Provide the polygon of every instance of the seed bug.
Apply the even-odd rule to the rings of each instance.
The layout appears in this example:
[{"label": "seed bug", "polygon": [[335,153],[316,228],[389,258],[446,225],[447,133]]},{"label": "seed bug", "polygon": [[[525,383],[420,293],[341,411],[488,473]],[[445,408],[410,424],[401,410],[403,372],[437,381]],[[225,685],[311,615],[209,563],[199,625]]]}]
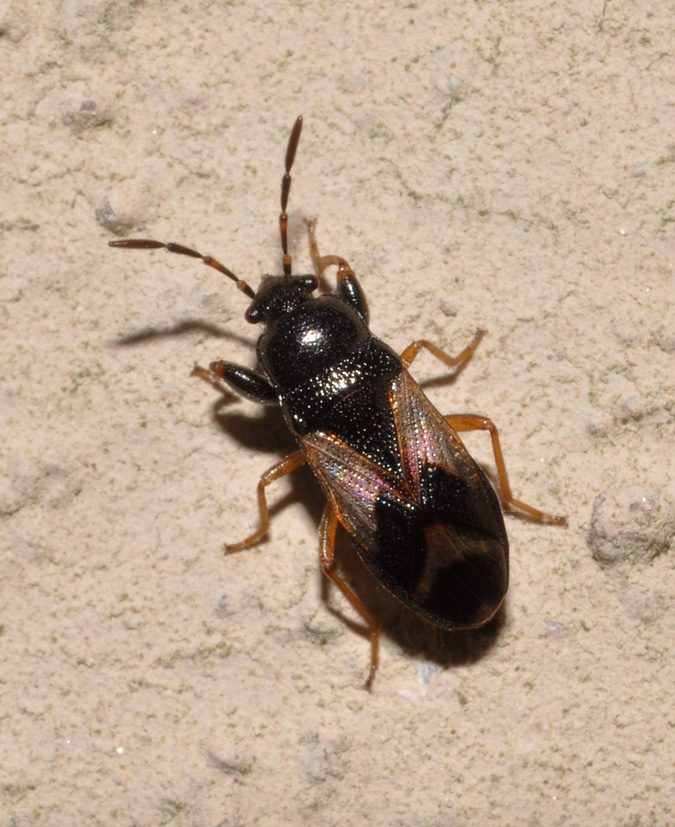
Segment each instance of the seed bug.
[{"label": "seed bug", "polygon": [[[508,588],[508,543],[499,498],[479,465],[470,456],[457,433],[478,430],[490,433],[500,487],[501,502],[511,511],[543,524],[566,525],[566,518],[549,515],[512,497],[497,429],[487,417],[469,414],[441,416],[407,370],[420,352],[426,349],[450,369],[458,369],[471,357],[485,333],[480,329],[458,356],[450,356],[426,339],[414,341],[399,355],[369,331],[367,302],[351,266],[340,256],[319,254],[314,221],[306,221],[314,274],[292,276],[292,259],[288,249],[288,207],[292,168],[302,129],[302,117],[296,118],[286,150],[279,220],[282,252],[283,276],[264,276],[256,292],[218,260],[181,245],[141,239],[113,241],[109,245],[129,249],[160,249],[197,259],[231,279],[252,300],[245,314],[247,322],[264,326],[257,343],[258,371],[225,361],[213,361],[207,369],[195,366],[193,373],[219,387],[229,387],[253,402],[278,406],[299,448],[263,473],[257,488],[260,528],[242,541],[225,547],[230,553],[254,546],[267,534],[270,522],[265,490],[271,483],[308,463],[328,499],[319,526],[319,554],[322,571],[342,592],[370,629],[371,657],[366,687],[370,689],[378,666],[379,629],[375,617],[334,568],[334,548],[338,523],[348,532],[363,562],[390,593],[420,616],[447,630],[477,628],[489,621],[500,608]],[[337,289],[313,296],[324,270],[337,266]]]}]

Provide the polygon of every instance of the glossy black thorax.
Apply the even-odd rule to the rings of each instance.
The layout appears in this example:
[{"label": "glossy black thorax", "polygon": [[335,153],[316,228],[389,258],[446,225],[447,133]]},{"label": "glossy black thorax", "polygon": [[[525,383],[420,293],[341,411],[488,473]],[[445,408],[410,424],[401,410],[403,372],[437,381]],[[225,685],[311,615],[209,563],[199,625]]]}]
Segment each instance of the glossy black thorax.
[{"label": "glossy black thorax", "polygon": [[[402,369],[401,359],[393,350],[369,331],[364,312],[359,312],[340,296],[332,293],[304,300],[272,318],[267,317],[265,330],[258,340],[257,350],[260,367],[277,391],[279,403],[289,428],[298,437],[320,430],[333,434],[395,476],[402,472],[388,392],[390,382]],[[283,283],[278,288],[286,289]]]}]

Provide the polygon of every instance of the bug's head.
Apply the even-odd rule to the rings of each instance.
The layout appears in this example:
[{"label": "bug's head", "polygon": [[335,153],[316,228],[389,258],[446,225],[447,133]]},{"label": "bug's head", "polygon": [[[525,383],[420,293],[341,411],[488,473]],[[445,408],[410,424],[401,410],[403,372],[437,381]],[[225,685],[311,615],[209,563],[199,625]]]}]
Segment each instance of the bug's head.
[{"label": "bug's head", "polygon": [[[290,135],[285,156],[285,172],[282,178],[281,189],[281,211],[279,215],[279,222],[283,260],[283,276],[264,276],[255,295],[248,293],[254,298],[245,315],[246,320],[251,323],[263,323],[268,324],[280,317],[291,312],[305,302],[311,299],[311,295],[318,286],[318,278],[313,275],[292,276],[292,260],[288,250],[288,217],[287,208],[291,184],[291,171],[302,129],[303,119],[300,115],[295,122]],[[247,292],[248,284],[240,288]]]},{"label": "bug's head", "polygon": [[302,275],[298,276],[265,276],[262,281],[252,302],[245,314],[246,320],[251,323],[268,323],[285,314],[291,312],[303,303],[311,299],[311,295],[318,286],[318,278],[314,275]]}]

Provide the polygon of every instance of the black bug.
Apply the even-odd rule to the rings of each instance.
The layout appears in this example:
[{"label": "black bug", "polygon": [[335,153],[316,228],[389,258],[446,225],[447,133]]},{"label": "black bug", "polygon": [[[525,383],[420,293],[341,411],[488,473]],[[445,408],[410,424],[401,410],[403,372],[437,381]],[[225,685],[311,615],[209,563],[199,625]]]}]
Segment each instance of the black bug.
[{"label": "black bug", "polygon": [[[504,505],[540,523],[565,525],[565,518],[548,515],[512,497],[496,427],[486,417],[464,414],[444,417],[433,407],[407,370],[423,348],[455,370],[470,358],[484,334],[481,330],[457,357],[450,356],[425,339],[413,342],[400,356],[369,331],[367,303],[350,265],[340,256],[319,254],[313,221],[308,223],[311,256],[316,274],[293,276],[287,238],[290,175],[302,128],[302,117],[297,118],[288,141],[281,192],[280,234],[283,253],[283,276],[265,276],[256,292],[218,261],[181,245],[147,240],[112,241],[111,246],[132,249],[162,249],[199,259],[236,282],[238,288],[252,299],[245,317],[249,323],[264,325],[256,347],[261,372],[224,361],[213,362],[208,369],[195,367],[194,373],[212,383],[226,385],[255,402],[279,407],[300,448],[263,473],[257,488],[261,528],[244,540],[226,548],[234,552],[257,544],[270,528],[265,487],[308,462],[328,500],[318,529],[322,572],[335,583],[370,627],[371,661],[367,687],[371,686],[378,664],[378,626],[375,618],[334,569],[334,547],[338,522],[347,530],[365,564],[390,593],[427,620],[445,629],[477,628],[491,619],[500,607],[508,588],[508,543],[499,500],[481,468],[471,459],[457,432],[483,430],[490,432]],[[334,292],[313,296],[325,268],[337,265],[337,286]]]}]

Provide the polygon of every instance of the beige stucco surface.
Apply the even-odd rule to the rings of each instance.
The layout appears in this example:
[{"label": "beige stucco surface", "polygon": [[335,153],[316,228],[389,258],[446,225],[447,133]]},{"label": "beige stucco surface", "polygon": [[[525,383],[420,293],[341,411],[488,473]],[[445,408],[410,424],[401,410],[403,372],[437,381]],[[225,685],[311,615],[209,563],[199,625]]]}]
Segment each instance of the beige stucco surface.
[{"label": "beige stucco surface", "polygon": [[[568,2],[118,3],[71,0],[60,3],[9,2],[0,9],[0,291],[2,326],[0,391],[0,826],[404,825],[411,827],[498,825],[666,825],[675,823],[674,422],[675,99],[672,2]],[[245,299],[230,282],[196,262],[160,253],[114,251],[106,245],[119,231],[197,246],[256,286],[262,273],[279,271],[278,193],[287,133],[300,112],[306,120],[291,195],[291,246],[298,271],[310,269],[302,218],[318,216],[321,248],[350,260],[369,298],[373,330],[399,350],[421,336],[456,354],[480,326],[489,332],[471,362],[453,382],[430,355],[419,356],[413,371],[442,412],[477,412],[498,423],[515,496],[570,520],[567,530],[510,519],[511,587],[500,623],[481,633],[440,636],[399,608],[363,571],[346,539],[339,547],[340,568],[383,625],[381,666],[371,695],[364,691],[369,645],[353,612],[319,575],[316,532],[323,499],[303,471],[270,491],[275,507],[268,541],[229,558],[221,550],[256,527],[255,485],[261,473],[292,447],[279,416],[189,377],[192,365],[221,357],[253,366],[256,330],[244,323]],[[465,440],[490,473],[495,468],[485,433]]]}]

